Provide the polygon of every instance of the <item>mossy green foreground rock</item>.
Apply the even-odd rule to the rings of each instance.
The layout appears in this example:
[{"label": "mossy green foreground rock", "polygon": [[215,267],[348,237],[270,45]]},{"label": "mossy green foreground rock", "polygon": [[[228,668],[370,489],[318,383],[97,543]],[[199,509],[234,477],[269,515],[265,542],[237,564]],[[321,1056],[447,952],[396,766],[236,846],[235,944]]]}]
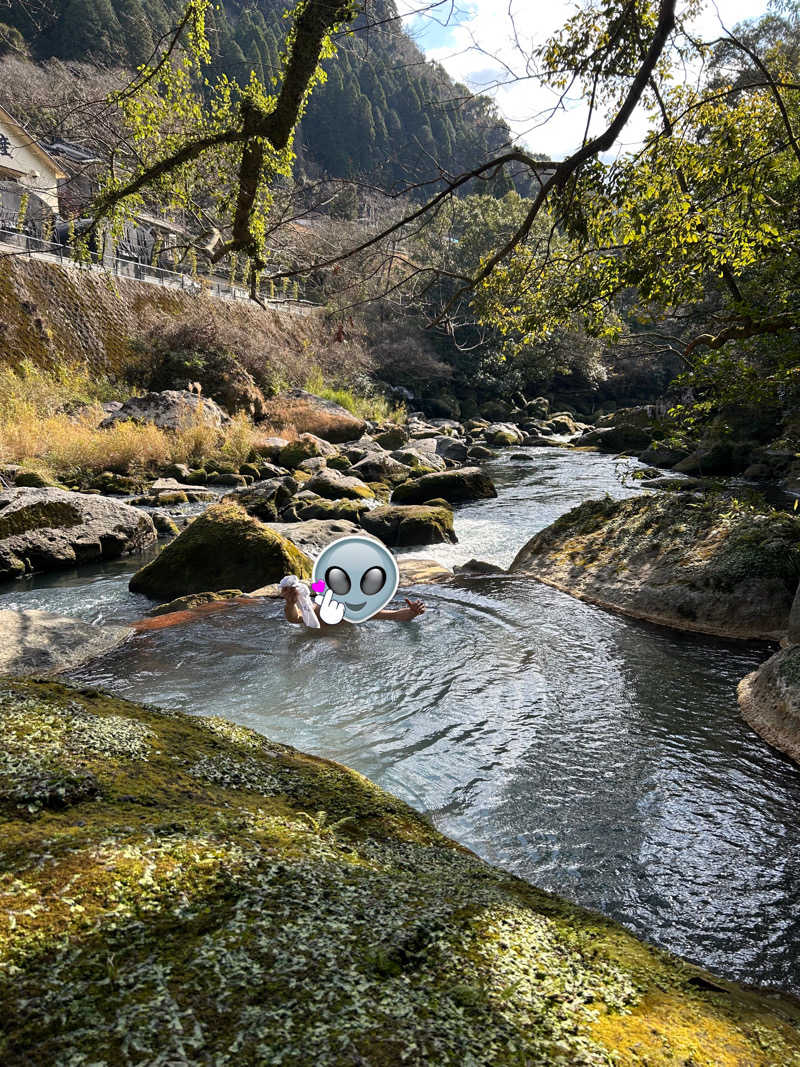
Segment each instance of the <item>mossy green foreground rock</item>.
[{"label": "mossy green foreground rock", "polygon": [[615,924],[550,896],[488,865],[433,830],[421,817],[353,771],[276,744],[219,718],[194,718],[51,683],[0,681],[0,849],[0,1063],[15,1065],[323,1065],[598,1065],[603,1064],[800,1065],[797,1004],[724,983],[641,943]]},{"label": "mossy green foreground rock", "polygon": [[191,524],[154,559],[134,574],[129,583],[131,591],[140,592],[154,599],[168,600],[191,594],[234,588],[249,591],[279,580],[287,574],[292,573],[304,578],[311,575],[311,560],[288,540],[233,502],[224,502],[212,506]]},{"label": "mossy green foreground rock", "polygon": [[588,601],[640,618],[682,629],[736,638],[778,640],[785,634],[794,595],[800,579],[800,520],[786,513],[747,506],[721,494],[697,495],[681,493],[585,501],[536,535],[520,551],[510,567],[511,572],[525,573]]}]

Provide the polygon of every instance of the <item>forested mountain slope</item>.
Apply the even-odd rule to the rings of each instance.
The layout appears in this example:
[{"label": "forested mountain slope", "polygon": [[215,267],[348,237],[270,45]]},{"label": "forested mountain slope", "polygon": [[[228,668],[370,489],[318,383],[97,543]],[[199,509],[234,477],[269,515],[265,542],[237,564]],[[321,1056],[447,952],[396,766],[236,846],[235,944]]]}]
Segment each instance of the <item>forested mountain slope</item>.
[{"label": "forested mountain slope", "polygon": [[[300,128],[297,144],[300,170],[306,175],[345,178],[369,175],[385,185],[401,187],[435,177],[438,167],[457,172],[481,162],[510,140],[510,132],[488,97],[474,97],[466,87],[455,84],[441,67],[428,61],[403,30],[393,0],[379,0],[369,8],[369,25],[362,17],[353,36],[339,40],[339,56],[328,63],[329,81],[317,90]],[[53,0],[49,5],[36,5],[35,13],[26,5],[12,5],[1,39],[17,30],[33,59],[88,60],[100,66],[134,67],[146,61],[177,20],[182,0]],[[267,84],[277,75],[288,23],[281,17],[289,5],[283,0],[223,0],[221,7],[209,9],[207,24],[213,57],[210,75],[224,73],[245,85],[252,69]],[[505,186],[491,192],[507,192],[508,178]]]}]

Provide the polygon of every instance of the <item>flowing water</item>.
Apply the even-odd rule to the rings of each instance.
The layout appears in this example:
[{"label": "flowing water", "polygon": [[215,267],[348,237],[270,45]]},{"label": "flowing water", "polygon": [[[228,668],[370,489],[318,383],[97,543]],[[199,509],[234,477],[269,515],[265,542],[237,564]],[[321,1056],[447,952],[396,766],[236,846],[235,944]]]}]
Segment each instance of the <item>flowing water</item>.
[{"label": "flowing water", "polygon": [[[547,888],[615,917],[642,936],[729,977],[800,991],[800,770],[761,741],[737,716],[735,683],[767,657],[771,648],[678,634],[607,613],[526,578],[500,576],[418,588],[428,611],[410,625],[374,621],[324,635],[287,626],[277,601],[255,601],[175,629],[139,635],[110,656],[81,670],[75,677],[134,699],[229,717],[277,740],[343,761],[429,814],[438,827],[490,860]],[[611,457],[549,449],[529,450],[524,461],[508,453],[486,466],[499,488],[499,498],[463,507],[455,515],[460,544],[415,552],[453,564],[474,556],[507,565],[530,535],[588,496],[637,492],[621,481],[622,470]],[[137,560],[17,584],[0,602],[80,615],[90,621],[119,621],[143,615],[148,602],[126,592],[127,578]]]}]

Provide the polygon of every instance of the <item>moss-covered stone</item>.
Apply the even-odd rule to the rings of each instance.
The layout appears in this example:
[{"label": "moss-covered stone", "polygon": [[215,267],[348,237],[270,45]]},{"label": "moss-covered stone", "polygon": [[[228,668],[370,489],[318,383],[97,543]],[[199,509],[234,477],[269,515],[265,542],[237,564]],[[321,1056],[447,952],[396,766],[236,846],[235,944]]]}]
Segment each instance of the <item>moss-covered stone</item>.
[{"label": "moss-covered stone", "polygon": [[393,503],[417,504],[439,496],[449,502],[459,502],[497,497],[496,490],[490,478],[478,467],[467,467],[461,469],[429,473],[401,484],[394,489],[391,499]]},{"label": "moss-covered stone", "polygon": [[442,507],[417,505],[387,505],[365,512],[362,518],[364,529],[381,539],[385,544],[395,547],[443,543],[453,543],[457,540],[453,526],[453,511],[447,506]]},{"label": "moss-covered stone", "polygon": [[21,470],[17,473],[15,481],[16,486],[22,488],[63,488],[65,487],[45,472],[31,469],[32,470]]},{"label": "moss-covered stone", "polygon": [[741,638],[779,639],[785,631],[800,572],[800,520],[786,513],[742,503],[727,495],[709,493],[703,497],[681,493],[641,496],[619,501],[610,499],[587,501],[565,514],[523,546],[510,570],[528,573],[567,592],[636,617],[684,629]]},{"label": "moss-covered stone", "polygon": [[741,989],[642,944],[618,926],[496,870],[442,836],[410,808],[344,767],[288,749],[222,719],[205,719],[136,705],[92,691],[41,683],[0,683],[0,719],[5,742],[0,757],[0,893],[0,1060],[4,1065],[112,1063],[261,1064],[390,1067],[402,1062],[430,1065],[695,1065],[699,1067],[795,1067],[800,1061],[796,1004]]},{"label": "moss-covered stone", "polygon": [[325,440],[310,433],[303,433],[295,440],[285,445],[279,453],[276,461],[283,467],[291,469],[297,468],[301,462],[307,459],[317,457],[326,457],[335,455],[338,451]]},{"label": "moss-covered stone", "polygon": [[151,617],[156,617],[194,608],[204,604],[232,599],[243,596],[243,591],[238,589],[232,589],[215,592],[207,592],[192,594],[175,599],[150,610],[147,615]]},{"label": "moss-covered stone", "polygon": [[211,507],[193,522],[153,560],[138,571],[129,582],[131,591],[143,593],[155,599],[171,599],[193,593],[235,588],[250,591],[292,573],[304,578],[311,575],[311,561],[291,543],[233,502],[223,502]]}]

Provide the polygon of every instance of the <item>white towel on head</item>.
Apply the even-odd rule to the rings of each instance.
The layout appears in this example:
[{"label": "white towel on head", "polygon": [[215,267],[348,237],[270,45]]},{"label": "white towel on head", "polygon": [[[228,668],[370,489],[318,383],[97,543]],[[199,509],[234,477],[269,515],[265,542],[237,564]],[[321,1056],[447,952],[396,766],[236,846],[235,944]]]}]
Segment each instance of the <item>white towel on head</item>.
[{"label": "white towel on head", "polygon": [[280,581],[280,587],[282,590],[288,588],[297,588],[299,591],[298,604],[304,622],[307,627],[314,628],[320,628],[320,624],[312,603],[309,587],[298,579],[296,575],[288,575]]}]

